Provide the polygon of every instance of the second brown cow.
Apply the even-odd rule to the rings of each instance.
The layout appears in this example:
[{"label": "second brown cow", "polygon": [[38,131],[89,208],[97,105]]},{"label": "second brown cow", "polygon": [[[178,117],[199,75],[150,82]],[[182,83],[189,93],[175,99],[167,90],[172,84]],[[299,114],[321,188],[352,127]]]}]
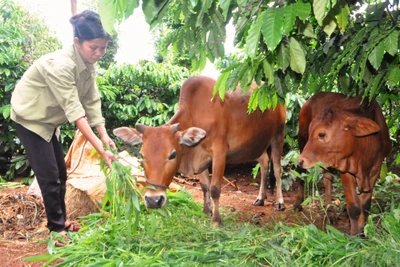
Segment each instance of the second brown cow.
[{"label": "second brown cow", "polygon": [[347,208],[351,226],[350,235],[361,234],[370,209],[372,194],[375,184],[380,175],[381,166],[384,159],[391,150],[391,143],[387,126],[380,107],[376,101],[362,101],[361,97],[347,98],[343,94],[331,93],[318,93],[309,99],[300,112],[299,143],[301,151],[298,161],[298,165],[303,168],[311,168],[319,161],[325,166],[337,169],[340,173],[340,178],[344,188]]},{"label": "second brown cow", "polygon": [[[270,158],[267,152],[267,148],[271,148],[271,159],[273,163],[276,180],[276,200],[275,207],[279,210],[283,210],[284,206],[281,188],[281,159],[283,148],[286,114],[286,107],[278,104],[276,108],[262,112],[258,110],[248,114],[249,93],[243,96],[239,88],[234,92],[227,92],[223,102],[218,96],[212,98],[212,94],[216,81],[208,77],[201,76],[190,78],[183,83],[181,90],[178,110],[165,126],[152,127],[141,124],[137,124],[134,128],[122,127],[114,130],[114,134],[126,142],[132,145],[143,143],[141,148],[146,184],[152,185],[155,189],[148,189],[144,194],[146,206],[150,208],[160,208],[167,202],[165,191],[176,173],[181,173],[186,176],[199,175],[201,185],[204,195],[204,213],[212,215],[212,221],[217,224],[222,223],[219,211],[219,202],[226,163],[239,163],[256,160],[260,163],[262,179],[259,195],[257,201],[263,201],[265,197],[265,185]],[[212,175],[211,182],[208,169],[212,165]],[[213,208],[211,204],[210,196],[213,202]]]}]

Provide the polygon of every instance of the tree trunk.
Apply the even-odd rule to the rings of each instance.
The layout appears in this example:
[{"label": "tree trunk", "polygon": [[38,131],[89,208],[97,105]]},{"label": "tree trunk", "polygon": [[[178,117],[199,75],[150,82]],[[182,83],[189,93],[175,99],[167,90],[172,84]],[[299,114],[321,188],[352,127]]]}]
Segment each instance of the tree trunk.
[{"label": "tree trunk", "polygon": [[77,14],[77,0],[70,0],[71,6],[71,12],[72,16],[78,15]]}]

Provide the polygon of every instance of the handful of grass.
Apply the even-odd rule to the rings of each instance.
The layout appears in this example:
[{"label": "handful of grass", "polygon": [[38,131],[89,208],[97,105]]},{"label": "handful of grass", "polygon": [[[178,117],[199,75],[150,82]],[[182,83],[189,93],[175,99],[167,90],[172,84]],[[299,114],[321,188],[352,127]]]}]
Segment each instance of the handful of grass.
[{"label": "handful of grass", "polygon": [[137,178],[131,174],[131,166],[126,166],[117,161],[112,162],[112,167],[109,169],[101,159],[101,168],[106,178],[106,182],[107,190],[103,200],[102,209],[107,212],[112,219],[118,222],[122,220],[127,220],[132,221],[133,217],[136,225],[140,215],[140,200],[142,195],[137,185]]}]

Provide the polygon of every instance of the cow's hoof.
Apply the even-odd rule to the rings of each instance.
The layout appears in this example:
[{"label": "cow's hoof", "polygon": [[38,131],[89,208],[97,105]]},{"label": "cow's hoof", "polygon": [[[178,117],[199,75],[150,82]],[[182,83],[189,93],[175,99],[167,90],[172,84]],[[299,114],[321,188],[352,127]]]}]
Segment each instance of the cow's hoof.
[{"label": "cow's hoof", "polygon": [[284,211],[285,210],[285,206],[284,203],[279,203],[275,205],[274,208],[275,210],[280,211]]},{"label": "cow's hoof", "polygon": [[212,215],[212,210],[208,208],[204,208],[203,211],[203,213],[211,217]]},{"label": "cow's hoof", "polygon": [[302,211],[302,206],[300,205],[294,205],[293,207],[293,211],[298,212]]},{"label": "cow's hoof", "polygon": [[328,219],[330,224],[337,224],[337,218],[334,211],[328,209],[327,214]]},{"label": "cow's hoof", "polygon": [[255,206],[264,206],[264,200],[256,199],[253,204]]}]

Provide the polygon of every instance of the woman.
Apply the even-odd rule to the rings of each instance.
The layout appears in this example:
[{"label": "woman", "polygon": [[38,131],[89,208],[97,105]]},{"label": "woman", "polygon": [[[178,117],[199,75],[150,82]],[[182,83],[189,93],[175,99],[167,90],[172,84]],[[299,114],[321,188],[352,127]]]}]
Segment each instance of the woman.
[{"label": "woman", "polygon": [[[65,195],[66,191],[66,168],[63,149],[60,137],[60,126],[68,122],[73,122],[102,157],[109,168],[114,158],[113,153],[103,147],[110,147],[115,148],[115,144],[107,133],[105,126],[105,120],[102,115],[100,96],[95,81],[95,63],[104,56],[110,36],[102,27],[99,15],[92,11],[87,10],[72,17],[70,21],[73,27],[74,36],[73,45],[67,49],[58,51],[45,55],[34,63],[25,73],[17,85],[12,95],[11,102],[11,118],[14,122],[17,133],[26,151],[29,162],[34,172],[42,193],[45,208],[48,222],[47,226],[50,231],[65,236],[67,231],[78,231],[80,226],[66,221]],[[54,245],[60,246],[64,243],[58,239]],[[92,127],[96,128],[100,138],[93,132]]]}]

